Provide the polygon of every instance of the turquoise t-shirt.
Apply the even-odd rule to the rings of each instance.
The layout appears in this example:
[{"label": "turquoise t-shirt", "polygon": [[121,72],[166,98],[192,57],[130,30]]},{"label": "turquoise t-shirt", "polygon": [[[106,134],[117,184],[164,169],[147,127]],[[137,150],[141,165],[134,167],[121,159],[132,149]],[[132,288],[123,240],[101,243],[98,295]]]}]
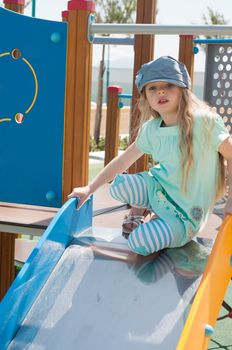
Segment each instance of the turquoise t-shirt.
[{"label": "turquoise t-shirt", "polygon": [[[216,192],[216,187],[219,168],[219,155],[218,150],[219,146],[225,139],[229,137],[229,133],[223,122],[222,118],[207,110],[205,111],[194,111],[193,138],[193,153],[194,161],[189,174],[186,194],[182,189],[182,178],[181,155],[179,146],[180,134],[179,126],[161,127],[162,118],[157,118],[150,120],[143,125],[136,140],[136,146],[144,153],[151,154],[154,161],[159,163],[155,167],[151,168],[149,172],[142,173],[148,187],[149,198],[151,202],[156,200],[152,192],[157,189],[157,186],[161,188],[161,200],[162,196],[176,207],[180,217],[185,225],[187,234],[189,238],[195,235],[203,226],[214,203]],[[155,203],[150,203],[153,208],[155,208]]]}]

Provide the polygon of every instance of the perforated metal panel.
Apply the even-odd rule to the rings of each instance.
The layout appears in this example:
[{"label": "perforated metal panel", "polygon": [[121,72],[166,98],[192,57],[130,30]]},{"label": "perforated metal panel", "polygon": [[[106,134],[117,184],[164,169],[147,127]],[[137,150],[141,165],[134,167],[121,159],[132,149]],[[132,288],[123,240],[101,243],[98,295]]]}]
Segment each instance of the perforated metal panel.
[{"label": "perforated metal panel", "polygon": [[204,99],[212,106],[216,109],[217,113],[223,118],[225,124],[230,132],[232,132],[232,43],[219,43],[215,44],[208,44],[206,59],[206,63],[204,95]]}]

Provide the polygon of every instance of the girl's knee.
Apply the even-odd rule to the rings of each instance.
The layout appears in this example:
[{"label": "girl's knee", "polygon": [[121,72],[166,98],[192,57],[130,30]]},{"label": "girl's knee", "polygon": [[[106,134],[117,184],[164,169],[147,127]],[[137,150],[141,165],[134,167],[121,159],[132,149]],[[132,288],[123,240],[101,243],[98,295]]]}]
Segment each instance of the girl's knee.
[{"label": "girl's knee", "polygon": [[121,190],[119,190],[119,186],[125,181],[124,179],[124,175],[117,175],[114,179],[110,186],[109,190],[111,195],[113,198],[122,202],[125,202],[125,199],[121,192]]},{"label": "girl's knee", "polygon": [[135,253],[140,255],[147,256],[153,253],[154,251],[154,250],[152,251],[150,247],[149,247],[141,241],[139,229],[137,227],[135,230],[130,233],[128,240],[128,246],[131,251]]},{"label": "girl's knee", "polygon": [[110,187],[110,193],[113,198],[123,203],[127,203],[137,207],[150,208],[149,200],[146,186],[145,182],[140,174],[118,174],[115,178]]},{"label": "girl's knee", "polygon": [[148,255],[166,248],[171,246],[173,241],[173,232],[170,226],[161,219],[156,219],[138,226],[130,235],[128,240],[128,244],[131,250],[139,254],[144,255]]}]

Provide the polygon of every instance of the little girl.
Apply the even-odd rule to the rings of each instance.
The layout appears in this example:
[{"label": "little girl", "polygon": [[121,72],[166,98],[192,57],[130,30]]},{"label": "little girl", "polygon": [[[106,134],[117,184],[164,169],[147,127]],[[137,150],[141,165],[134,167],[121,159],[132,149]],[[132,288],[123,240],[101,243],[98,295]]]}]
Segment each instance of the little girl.
[{"label": "little girl", "polygon": [[[101,186],[114,178],[110,188],[111,195],[116,199],[132,206],[132,217],[139,211],[151,210],[156,214],[155,219],[142,224],[138,221],[128,237],[128,245],[133,252],[143,255],[148,255],[167,247],[177,247],[182,246],[191,240],[203,227],[216,200],[224,194],[225,186],[225,175],[224,158],[228,160],[228,173],[229,195],[225,209],[225,213],[232,213],[232,161],[232,140],[221,118],[205,104],[197,99],[190,90],[191,84],[190,78],[185,65],[171,57],[165,56],[143,65],[137,75],[135,82],[140,94],[139,105],[143,124],[139,131],[136,141],[130,145],[124,153],[110,162],[89,185],[81,188],[74,188],[69,197],[80,197],[78,208],[95,191]],[[122,173],[145,153],[151,155],[157,165],[150,170],[141,173],[128,175]]]}]

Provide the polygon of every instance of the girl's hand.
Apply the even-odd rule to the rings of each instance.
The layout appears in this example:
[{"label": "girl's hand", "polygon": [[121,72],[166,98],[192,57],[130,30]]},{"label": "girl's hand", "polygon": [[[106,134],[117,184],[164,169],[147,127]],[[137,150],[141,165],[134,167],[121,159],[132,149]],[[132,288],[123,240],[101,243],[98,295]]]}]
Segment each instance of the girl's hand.
[{"label": "girl's hand", "polygon": [[77,208],[79,209],[88,198],[91,194],[90,186],[87,185],[87,186],[76,188],[73,189],[73,190],[68,196],[69,199],[74,197],[78,197],[80,199]]},{"label": "girl's hand", "polygon": [[232,213],[232,199],[230,196],[227,200],[224,210],[224,214],[225,216],[229,214],[231,215]]}]

